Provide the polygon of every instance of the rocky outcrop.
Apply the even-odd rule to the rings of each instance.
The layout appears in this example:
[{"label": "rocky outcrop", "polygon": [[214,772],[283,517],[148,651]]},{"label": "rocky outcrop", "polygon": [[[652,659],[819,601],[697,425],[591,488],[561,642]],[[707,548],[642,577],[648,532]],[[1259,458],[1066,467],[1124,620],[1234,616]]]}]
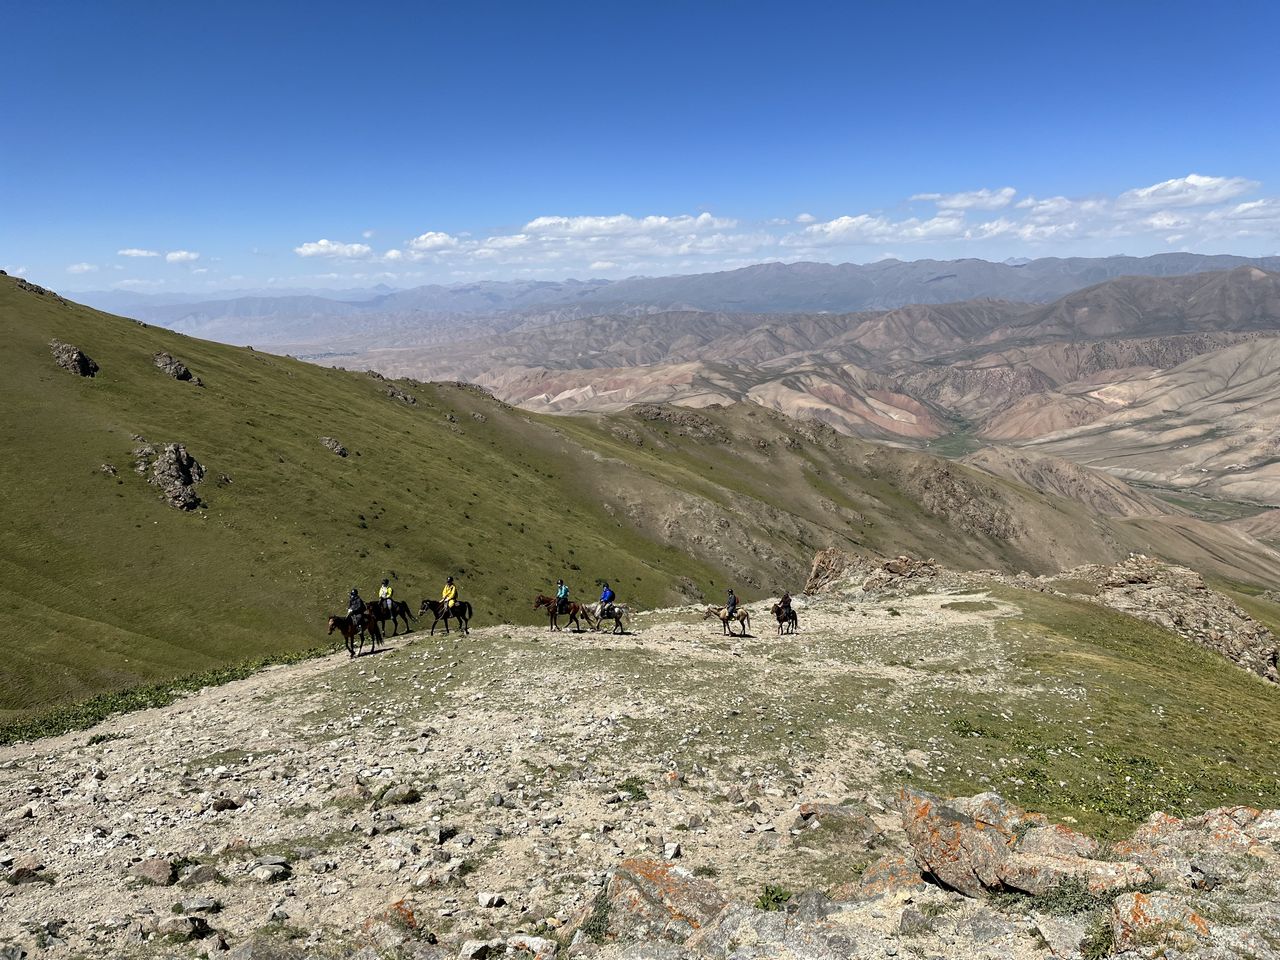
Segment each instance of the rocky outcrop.
[{"label": "rocky outcrop", "polygon": [[1096,587],[1097,593],[1091,599],[1110,608],[1157,624],[1189,641],[1215,651],[1248,670],[1272,682],[1280,680],[1276,663],[1280,654],[1275,635],[1227,597],[1211,589],[1198,573],[1183,567],[1170,565],[1144,555],[1133,555],[1121,563],[1111,566],[1090,565],[1066,571],[1061,577],[1086,582]]},{"label": "rocky outcrop", "polygon": [[388,398],[402,402],[409,405],[413,405],[417,403],[416,397],[410,394],[393,384],[389,384],[384,388],[384,393]]},{"label": "rocky outcrop", "polygon": [[94,377],[99,370],[99,365],[77,347],[54,338],[50,343],[51,353],[56,364],[63,369],[78,376],[85,377]]},{"label": "rocky outcrop", "polygon": [[719,915],[728,904],[728,899],[713,883],[697,878],[687,869],[662,861],[638,858],[625,861],[618,866],[605,889],[594,902],[586,907],[570,927],[569,933],[581,932],[598,941],[684,942]]},{"label": "rocky outcrop", "polygon": [[719,425],[707,417],[687,409],[654,404],[639,404],[628,408],[628,412],[638,419],[665,424],[680,434],[700,441],[718,443],[727,443],[730,438],[727,432]]},{"label": "rocky outcrop", "polygon": [[200,507],[201,501],[194,487],[204,479],[205,469],[180,443],[169,443],[157,448],[138,435],[133,435],[137,445],[133,450],[135,472],[148,477],[148,482],[160,489],[168,503],[177,509],[190,510]]},{"label": "rocky outcrop", "polygon": [[191,510],[200,506],[201,501],[194,488],[204,477],[204,468],[187,450],[184,445],[177,443],[168,443],[161,449],[152,467],[152,476],[148,481],[160,489],[168,503],[177,509]]},{"label": "rocky outcrop", "polygon": [[190,382],[196,386],[203,386],[201,380],[193,375],[190,370],[185,364],[168,353],[163,351],[155,354],[153,358],[154,365],[159,369],[174,379],[179,381]]},{"label": "rocky outcrop", "polygon": [[852,556],[832,547],[820,551],[815,557],[804,590],[805,595],[842,591],[863,594],[891,595],[937,587],[958,585],[962,579],[961,575],[945,569],[931,559],[919,559],[907,556],[885,559]]}]

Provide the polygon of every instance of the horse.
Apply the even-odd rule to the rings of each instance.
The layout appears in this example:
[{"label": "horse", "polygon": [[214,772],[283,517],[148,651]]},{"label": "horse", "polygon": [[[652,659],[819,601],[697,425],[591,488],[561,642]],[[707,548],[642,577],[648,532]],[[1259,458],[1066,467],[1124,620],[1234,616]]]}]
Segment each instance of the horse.
[{"label": "horse", "polygon": [[[328,634],[332,634],[336,628],[344,639],[350,657],[353,658],[362,654],[366,631],[369,633],[372,651],[376,652],[378,644],[383,639],[381,631],[376,620],[365,621],[359,625],[349,616],[341,616],[333,615],[328,618]],[[357,632],[359,636],[359,645],[358,652],[354,642]]]},{"label": "horse", "polygon": [[[558,623],[559,611],[558,599],[539,594],[534,600],[534,610],[546,607],[549,617],[549,629],[557,631],[561,629]],[[586,609],[583,604],[571,601],[567,605],[567,611],[568,623],[573,626],[578,633],[583,631],[579,618],[580,615],[586,615]]]},{"label": "horse", "polygon": [[405,601],[392,599],[390,612],[387,608],[384,600],[370,601],[366,602],[366,615],[377,622],[380,629],[385,635],[385,624],[389,619],[393,625],[393,636],[398,634],[399,630],[398,620],[403,619],[406,631],[411,633],[410,620],[414,619],[409,604]]},{"label": "horse", "polygon": [[739,607],[730,618],[727,608],[710,606],[704,612],[704,620],[714,617],[721,620],[724,634],[731,636],[735,635],[730,627],[731,620],[736,620],[742,627],[741,636],[745,637],[750,627],[750,621],[749,614],[745,607]]},{"label": "horse", "polygon": [[473,609],[470,603],[466,601],[456,601],[451,610],[443,600],[422,599],[419,616],[425,616],[429,611],[434,617],[431,629],[432,636],[437,623],[443,619],[445,624],[445,632],[449,634],[449,618],[456,618],[459,622],[459,627],[465,636],[469,631],[469,621],[473,614]]},{"label": "horse", "polygon": [[625,604],[602,604],[597,602],[583,605],[583,612],[587,619],[589,624],[594,620],[593,629],[599,629],[605,619],[613,619],[614,623],[613,633],[626,633],[623,619],[630,616],[629,606]]},{"label": "horse", "polygon": [[784,608],[780,603],[774,603],[771,608],[771,612],[775,617],[778,623],[778,633],[780,637],[784,632],[784,626],[786,634],[798,632],[798,618],[795,609],[789,606]]}]

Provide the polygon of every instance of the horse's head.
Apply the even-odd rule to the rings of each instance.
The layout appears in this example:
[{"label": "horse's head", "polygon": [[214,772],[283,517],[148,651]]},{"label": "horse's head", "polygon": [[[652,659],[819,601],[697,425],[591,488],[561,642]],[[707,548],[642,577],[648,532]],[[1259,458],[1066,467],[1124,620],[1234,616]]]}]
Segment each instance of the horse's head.
[{"label": "horse's head", "polygon": [[551,598],[544,595],[538,595],[534,602],[534,610],[538,609],[544,606],[551,606]]},{"label": "horse's head", "polygon": [[422,615],[432,610],[430,599],[422,599],[418,615]]},{"label": "horse's head", "polygon": [[327,633],[330,634],[336,629],[338,618],[332,615],[328,619],[328,628]]},{"label": "horse's head", "polygon": [[703,619],[705,620],[710,619],[719,615],[718,610],[714,607],[708,606],[705,610]]}]

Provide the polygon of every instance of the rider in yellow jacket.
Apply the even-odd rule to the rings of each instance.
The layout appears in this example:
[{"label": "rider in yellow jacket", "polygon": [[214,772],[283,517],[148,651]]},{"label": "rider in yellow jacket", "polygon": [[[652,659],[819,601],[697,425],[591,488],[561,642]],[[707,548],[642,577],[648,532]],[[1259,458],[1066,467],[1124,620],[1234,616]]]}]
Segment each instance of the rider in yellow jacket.
[{"label": "rider in yellow jacket", "polygon": [[456,603],[457,595],[457,589],[453,582],[453,578],[449,576],[442,591],[441,599],[446,609],[451,610]]}]

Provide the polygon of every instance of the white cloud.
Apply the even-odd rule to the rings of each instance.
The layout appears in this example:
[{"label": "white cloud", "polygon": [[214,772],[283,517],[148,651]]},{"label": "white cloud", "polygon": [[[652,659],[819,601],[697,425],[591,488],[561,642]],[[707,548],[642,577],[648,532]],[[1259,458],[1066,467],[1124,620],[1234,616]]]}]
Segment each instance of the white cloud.
[{"label": "white cloud", "polygon": [[1118,207],[1126,208],[1173,207],[1207,205],[1220,203],[1256,189],[1260,183],[1240,177],[1216,177],[1190,174],[1184,177],[1167,180],[1150,186],[1132,189],[1121,194],[1117,200]]},{"label": "white cloud", "polygon": [[74,274],[83,274],[97,271],[99,269],[97,265],[85,262],[81,262],[70,265],[66,268],[67,272]]},{"label": "white cloud", "polygon": [[795,217],[795,222],[799,224],[807,224],[816,222],[817,218],[811,213],[804,212],[799,214]]},{"label": "white cloud", "polygon": [[165,253],[165,261],[171,263],[175,263],[194,262],[200,258],[200,254],[196,252],[184,250],[176,250]]},{"label": "white cloud", "polygon": [[164,285],[166,281],[160,280],[133,278],[128,278],[111,284],[112,288],[121,289],[139,289],[160,287]]},{"label": "white cloud", "polygon": [[125,248],[117,251],[118,256],[137,258],[146,258],[159,257],[160,253],[158,251],[136,248]]},{"label": "white cloud", "polygon": [[985,188],[973,191],[949,194],[933,193],[924,193],[913,195],[910,199],[914,201],[932,201],[940,210],[992,210],[1001,209],[1009,205],[1016,194],[1015,188],[1006,186],[997,190]]},{"label": "white cloud", "polygon": [[590,271],[607,271],[616,269],[618,265],[616,262],[604,260],[600,260],[591,263],[589,267]]},{"label": "white cloud", "polygon": [[885,217],[866,214],[839,217],[829,221],[812,224],[799,233],[783,239],[786,244],[796,246],[824,246],[911,242],[945,239],[961,236],[964,230],[963,215],[946,212],[924,221],[916,217],[894,222]]},{"label": "white cloud", "polygon": [[536,218],[525,225],[522,232],[544,236],[573,237],[593,236],[597,237],[630,235],[694,233],[709,230],[731,229],[737,226],[737,220],[717,218],[705,212],[696,216],[684,215],[674,216],[647,216],[639,218],[624,214],[608,216],[545,216]]},{"label": "white cloud", "polygon": [[456,247],[459,241],[456,237],[444,232],[428,231],[408,241],[408,245],[413,251],[422,252],[436,251]]},{"label": "white cloud", "polygon": [[371,239],[375,235],[375,231],[371,229],[365,229],[361,234],[363,239]]},{"label": "white cloud", "polygon": [[8,266],[1,268],[7,273],[12,276],[25,276],[28,271],[28,267],[24,265],[16,267]]},{"label": "white cloud", "polygon": [[320,257],[342,259],[363,259],[369,257],[372,253],[372,249],[368,245],[360,243],[345,243],[322,239],[317,241],[304,243],[294,248],[294,252],[300,257]]},{"label": "white cloud", "polygon": [[398,249],[390,249],[383,254],[383,259],[391,262],[402,260],[404,255],[402,251]]}]

